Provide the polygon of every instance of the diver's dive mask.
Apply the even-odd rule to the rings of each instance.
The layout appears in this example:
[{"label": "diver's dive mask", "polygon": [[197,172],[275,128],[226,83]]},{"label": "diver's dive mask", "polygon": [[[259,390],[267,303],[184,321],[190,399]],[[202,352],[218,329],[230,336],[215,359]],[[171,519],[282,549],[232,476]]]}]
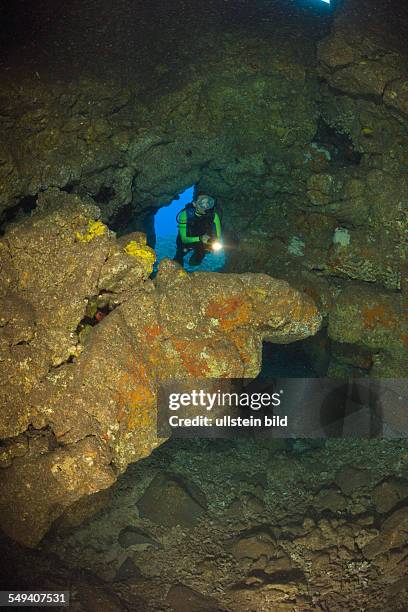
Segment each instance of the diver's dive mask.
[{"label": "diver's dive mask", "polygon": [[213,208],[215,204],[215,199],[210,196],[204,195],[200,195],[194,203],[194,206],[198,214],[204,214]]}]

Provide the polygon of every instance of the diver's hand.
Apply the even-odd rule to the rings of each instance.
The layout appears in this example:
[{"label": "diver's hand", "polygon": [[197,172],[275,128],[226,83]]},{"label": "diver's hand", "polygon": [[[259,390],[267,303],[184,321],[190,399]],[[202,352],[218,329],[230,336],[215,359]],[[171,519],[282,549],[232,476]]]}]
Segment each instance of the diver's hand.
[{"label": "diver's hand", "polygon": [[200,237],[200,239],[203,243],[207,245],[210,242],[211,238],[209,235],[205,234],[204,235]]}]

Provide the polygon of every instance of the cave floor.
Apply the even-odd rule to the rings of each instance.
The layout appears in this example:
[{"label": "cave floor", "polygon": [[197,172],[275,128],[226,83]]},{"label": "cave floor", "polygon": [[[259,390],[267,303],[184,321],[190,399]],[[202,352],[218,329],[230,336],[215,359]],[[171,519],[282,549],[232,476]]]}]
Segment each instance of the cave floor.
[{"label": "cave floor", "polygon": [[[392,442],[381,440],[329,440],[317,447],[306,442],[297,451],[284,440],[268,440],[258,437],[227,440],[170,440],[145,460],[131,466],[111,490],[106,506],[83,526],[66,533],[50,534],[40,548],[46,556],[53,555],[73,571],[88,572],[103,584],[103,591],[120,599],[119,609],[162,610],[404,610],[407,562],[401,550],[389,551],[387,543],[381,548],[381,526],[386,506],[388,522],[391,514],[383,497],[390,494],[381,488],[393,475],[408,476],[408,457]],[[73,610],[83,610],[78,597]]]}]

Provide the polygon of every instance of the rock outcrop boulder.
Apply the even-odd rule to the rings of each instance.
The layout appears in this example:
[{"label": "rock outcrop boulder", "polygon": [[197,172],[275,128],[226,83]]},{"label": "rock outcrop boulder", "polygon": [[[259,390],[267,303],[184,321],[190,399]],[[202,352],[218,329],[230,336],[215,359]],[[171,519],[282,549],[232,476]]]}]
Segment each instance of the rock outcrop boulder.
[{"label": "rock outcrop boulder", "polygon": [[160,382],[176,379],[219,377],[255,377],[260,370],[262,341],[289,342],[315,334],[322,320],[311,298],[291,288],[288,283],[260,274],[246,274],[186,273],[178,264],[164,259],[154,282],[150,279],[155,256],[140,233],[119,239],[100,221],[98,208],[81,203],[78,197],[55,191],[43,195],[33,216],[11,227],[1,242],[2,312],[0,339],[2,420],[1,425],[2,497],[0,503],[0,521],[5,531],[24,544],[35,545],[65,508],[82,497],[110,486],[129,464],[146,456],[164,440],[156,437],[157,390]]}]

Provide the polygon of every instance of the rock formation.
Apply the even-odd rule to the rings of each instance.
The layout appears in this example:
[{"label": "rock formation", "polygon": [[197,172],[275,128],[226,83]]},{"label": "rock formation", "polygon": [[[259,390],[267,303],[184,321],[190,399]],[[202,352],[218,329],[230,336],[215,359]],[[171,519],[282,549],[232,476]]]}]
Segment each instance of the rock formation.
[{"label": "rock formation", "polygon": [[[159,383],[185,377],[255,377],[260,367],[262,340],[281,343],[302,339],[318,373],[339,377],[368,376],[406,379],[408,371],[408,76],[404,6],[385,0],[343,0],[333,22],[299,3],[279,0],[194,2],[77,0],[53,4],[52,15],[45,16],[47,1],[40,1],[28,36],[19,38],[19,53],[0,53],[0,479],[0,526],[21,544],[35,547],[55,522],[42,554],[8,545],[8,555],[26,575],[42,558],[37,583],[61,588],[67,583],[52,575],[48,553],[56,554],[69,569],[91,570],[103,582],[91,583],[81,574],[76,583],[86,606],[73,600],[73,610],[89,612],[95,593],[102,609],[193,609],[405,610],[407,598],[407,446],[404,440],[331,440],[325,444],[263,440],[163,443],[156,434],[156,396]],[[215,196],[223,212],[227,258],[224,274],[186,274],[170,260],[162,261],[156,280],[150,280],[154,254],[139,231],[145,219],[193,183]],[[406,384],[384,382],[382,400],[397,427],[406,410]],[[80,528],[91,509],[105,511],[90,525]]]},{"label": "rock formation", "polygon": [[[121,597],[121,609],[140,607],[153,611],[163,609],[168,603],[176,611],[209,609],[244,612],[250,609],[338,610],[369,606],[374,610],[402,610],[406,607],[407,583],[407,538],[408,463],[406,452],[398,451],[399,442],[381,440],[328,440],[321,447],[286,450],[282,444],[257,437],[253,439],[210,441],[204,440],[174,441],[162,446],[144,462],[133,464],[111,489],[109,501],[101,504],[99,514],[81,527],[67,531],[67,521],[55,527],[42,546],[43,553],[52,553],[73,572],[86,568],[96,575],[107,593]],[[73,605],[83,602],[83,572],[73,579],[78,595],[73,597]],[[93,579],[96,595],[101,585]]]},{"label": "rock formation", "polygon": [[[172,261],[163,260],[155,283],[149,279],[155,257],[142,235],[136,233],[118,241],[100,220],[97,207],[83,204],[78,197],[49,190],[39,198],[38,208],[31,217],[11,227],[1,242],[2,309],[1,334],[2,454],[2,496],[0,507],[3,528],[17,540],[35,545],[65,508],[82,497],[110,486],[127,465],[148,455],[162,440],[157,438],[156,398],[158,385],[166,380],[192,378],[255,377],[260,371],[262,341],[291,342],[315,333],[322,319],[310,297],[293,289],[286,283],[261,274],[226,275],[204,273],[188,274]],[[92,307],[109,311],[102,320],[90,318]]]},{"label": "rock formation", "polygon": [[[348,300],[350,286],[371,286],[379,301],[389,300],[397,312],[406,299],[407,217],[405,194],[408,190],[406,99],[406,52],[397,28],[382,29],[383,20],[391,18],[381,0],[374,11],[364,0],[357,4],[345,2],[329,34],[301,16],[285,15],[278,2],[269,3],[278,27],[263,22],[261,35],[216,29],[211,1],[197,17],[188,2],[184,7],[185,14],[180,24],[171,8],[159,7],[170,18],[163,30],[163,50],[169,45],[175,50],[171,59],[162,53],[160,62],[153,54],[143,70],[140,65],[116,66],[118,74],[126,70],[126,83],[80,72],[69,82],[54,78],[51,86],[33,70],[14,85],[5,72],[0,79],[1,125],[0,148],[0,205],[6,221],[35,206],[36,198],[45,190],[59,187],[101,207],[103,221],[122,231],[142,228],[143,218],[194,182],[215,195],[224,212],[224,224],[237,248],[230,250],[227,270],[264,272],[289,281],[312,295],[326,316],[325,329],[329,375],[372,374],[377,376],[404,375],[408,366],[400,348],[405,329],[392,328],[393,344],[371,345],[362,340],[355,341],[355,360],[342,360],[336,343],[349,344],[346,334],[331,336],[330,329],[340,329],[331,305],[341,293],[343,302]],[[200,20],[199,52],[180,42],[187,26]],[[361,352],[371,354],[369,368],[361,368]],[[67,31],[76,39],[74,24],[67,15]],[[134,81],[127,76],[130,69],[134,70]],[[112,20],[124,18],[113,12]]]}]

